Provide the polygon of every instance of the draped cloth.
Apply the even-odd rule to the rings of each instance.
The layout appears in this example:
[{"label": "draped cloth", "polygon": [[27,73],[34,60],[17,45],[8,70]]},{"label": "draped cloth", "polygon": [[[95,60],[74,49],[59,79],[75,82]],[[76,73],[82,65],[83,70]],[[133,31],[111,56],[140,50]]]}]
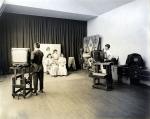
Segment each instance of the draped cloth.
[{"label": "draped cloth", "polygon": [[11,67],[11,49],[12,47],[17,48],[30,48],[32,52],[33,48],[33,43],[38,42],[45,44],[61,44],[62,48],[61,50],[65,57],[68,59],[69,56],[74,56],[77,64],[77,68],[80,68],[79,62],[80,48],[83,47],[83,39],[87,34],[87,23],[86,21],[82,21],[63,19],[46,17],[34,16],[29,15],[25,15],[10,13],[5,13],[1,16],[0,21],[0,74],[5,74],[10,72],[9,67],[10,65]]}]

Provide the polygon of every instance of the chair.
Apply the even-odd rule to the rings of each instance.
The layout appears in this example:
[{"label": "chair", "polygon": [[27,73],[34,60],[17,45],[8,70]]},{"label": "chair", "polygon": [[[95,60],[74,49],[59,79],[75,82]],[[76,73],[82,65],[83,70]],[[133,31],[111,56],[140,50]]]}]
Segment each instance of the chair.
[{"label": "chair", "polygon": [[74,57],[69,57],[68,60],[68,68],[72,70],[76,70],[76,66],[75,59]]},{"label": "chair", "polygon": [[140,78],[140,74],[143,69],[145,69],[145,64],[140,54],[134,53],[133,54],[129,54],[127,58],[126,63],[125,65],[120,65],[118,68],[118,81],[121,82],[122,82],[122,77],[125,76],[130,79],[130,84],[139,84]]}]

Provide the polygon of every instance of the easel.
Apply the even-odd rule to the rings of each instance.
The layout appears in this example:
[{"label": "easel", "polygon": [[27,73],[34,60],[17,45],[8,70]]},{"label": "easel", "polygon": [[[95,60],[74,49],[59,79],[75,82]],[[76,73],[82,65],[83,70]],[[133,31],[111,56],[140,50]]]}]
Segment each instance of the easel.
[{"label": "easel", "polygon": [[[30,92],[32,95],[32,89],[33,91],[32,86],[32,77],[31,68],[30,70],[31,66],[29,65],[16,65],[12,67],[9,68],[12,69],[13,69],[14,74],[12,78],[12,95],[14,99],[16,95],[17,97],[18,95],[18,100],[19,98],[19,96],[23,96],[24,99]],[[28,78],[25,77],[25,74],[29,75],[28,76]],[[17,81],[18,80],[21,82],[17,83]],[[27,74],[26,72],[27,70]]]}]

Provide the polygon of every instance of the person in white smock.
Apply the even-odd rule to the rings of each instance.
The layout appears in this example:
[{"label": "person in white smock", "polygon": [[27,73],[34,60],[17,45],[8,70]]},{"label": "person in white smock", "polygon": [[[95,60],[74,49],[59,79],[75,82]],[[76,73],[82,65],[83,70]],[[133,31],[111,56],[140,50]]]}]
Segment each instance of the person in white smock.
[{"label": "person in white smock", "polygon": [[[107,62],[111,62],[112,56],[110,49],[110,44],[106,44],[105,46],[104,53],[104,61]],[[106,73],[106,69],[104,69],[103,65],[101,65],[101,69],[102,73]]]},{"label": "person in white smock", "polygon": [[104,55],[105,59],[103,60],[107,61],[110,61],[112,59],[112,55],[110,49],[110,44],[106,44],[105,47],[104,51],[105,57]]},{"label": "person in white smock", "polygon": [[48,54],[46,60],[45,58],[46,64],[46,70],[47,74],[50,74],[51,70],[51,68],[53,61],[51,54]]},{"label": "person in white smock", "polygon": [[63,54],[61,54],[58,60],[58,64],[59,66],[58,71],[58,75],[63,76],[67,75],[66,61],[66,59]]},{"label": "person in white smock", "polygon": [[55,50],[57,49],[53,50],[53,54],[52,55],[53,59],[57,61],[59,59],[59,55],[57,50]]}]

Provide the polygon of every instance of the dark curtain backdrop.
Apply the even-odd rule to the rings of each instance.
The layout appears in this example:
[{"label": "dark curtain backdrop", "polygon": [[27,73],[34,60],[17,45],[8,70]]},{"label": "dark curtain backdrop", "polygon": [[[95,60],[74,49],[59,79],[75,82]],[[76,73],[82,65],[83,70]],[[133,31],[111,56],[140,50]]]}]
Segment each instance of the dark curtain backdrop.
[{"label": "dark curtain backdrop", "polygon": [[79,68],[79,51],[81,47],[82,49],[83,43],[83,38],[88,35],[87,34],[87,22],[85,21],[70,20],[46,17],[33,16],[27,15],[21,15],[9,13],[5,13],[1,16],[0,21],[0,74],[10,73],[9,72],[9,67],[11,64],[11,48],[14,47],[27,47],[31,48],[32,51],[34,42],[46,43],[57,44],[61,44],[62,50],[67,59],[70,56],[74,56],[76,60],[77,68]]}]

